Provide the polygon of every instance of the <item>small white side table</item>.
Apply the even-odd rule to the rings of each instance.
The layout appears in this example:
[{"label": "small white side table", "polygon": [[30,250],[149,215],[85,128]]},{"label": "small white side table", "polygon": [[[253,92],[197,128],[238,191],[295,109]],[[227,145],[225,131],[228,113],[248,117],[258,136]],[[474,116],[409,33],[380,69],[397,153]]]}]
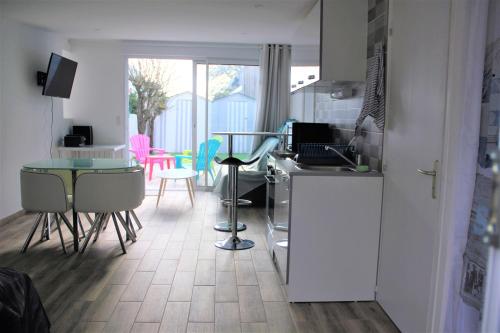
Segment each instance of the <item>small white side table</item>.
[{"label": "small white side table", "polygon": [[167,181],[169,179],[177,180],[178,179],[185,179],[190,199],[192,206],[194,206],[194,200],[195,192],[194,187],[193,178],[199,174],[195,171],[190,169],[178,168],[180,169],[168,169],[160,172],[159,176],[161,179],[156,206],[157,208],[160,200],[160,197],[164,195],[165,190]]}]

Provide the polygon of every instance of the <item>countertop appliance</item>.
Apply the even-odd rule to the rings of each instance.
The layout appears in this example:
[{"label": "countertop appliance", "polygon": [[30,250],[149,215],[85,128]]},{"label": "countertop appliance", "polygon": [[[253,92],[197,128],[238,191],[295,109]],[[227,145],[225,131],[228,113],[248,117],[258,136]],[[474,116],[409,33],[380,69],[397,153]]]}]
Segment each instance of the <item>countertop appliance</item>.
[{"label": "countertop appliance", "polygon": [[80,135],[66,135],[64,138],[64,147],[80,147],[85,145],[85,137],[84,137]]},{"label": "countertop appliance", "polygon": [[93,145],[93,133],[92,126],[73,126],[73,135],[82,136],[85,138],[85,145]]}]

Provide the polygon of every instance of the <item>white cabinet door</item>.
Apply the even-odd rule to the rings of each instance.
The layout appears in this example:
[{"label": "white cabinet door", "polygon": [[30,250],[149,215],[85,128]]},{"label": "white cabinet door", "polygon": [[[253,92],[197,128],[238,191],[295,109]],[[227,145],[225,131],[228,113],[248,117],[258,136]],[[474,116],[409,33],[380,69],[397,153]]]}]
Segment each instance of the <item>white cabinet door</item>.
[{"label": "white cabinet door", "polygon": [[322,0],[321,52],[320,75],[321,80],[330,81],[366,81],[366,67],[368,23],[368,0]]},{"label": "white cabinet door", "polygon": [[428,332],[432,313],[433,273],[439,230],[439,192],[436,199],[431,198],[433,177],[417,173],[417,168],[433,169],[434,160],[441,160],[443,144],[444,118],[446,102],[450,13],[451,0],[428,0],[424,1],[394,0],[390,8],[392,34],[389,38],[388,84],[390,88],[388,103],[388,126],[385,131],[384,159],[385,163],[381,245],[378,278],[378,301],[400,329],[405,332]]}]

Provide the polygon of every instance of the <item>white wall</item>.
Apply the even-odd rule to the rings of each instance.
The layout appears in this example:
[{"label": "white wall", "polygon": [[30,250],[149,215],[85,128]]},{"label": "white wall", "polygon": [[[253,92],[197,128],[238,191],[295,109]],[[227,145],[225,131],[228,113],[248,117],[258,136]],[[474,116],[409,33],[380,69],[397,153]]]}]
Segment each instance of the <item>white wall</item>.
[{"label": "white wall", "polygon": [[72,119],[75,125],[93,125],[94,144],[125,144],[127,118],[125,119],[126,102],[125,90],[126,59],[123,53],[121,41],[77,41],[71,40],[71,52],[67,55],[79,63],[76,74],[71,98],[65,102],[64,107],[65,116]]},{"label": "white wall", "polygon": [[[5,19],[0,21],[0,79],[1,83],[0,98],[0,196],[0,219],[21,209],[20,203],[19,170],[23,164],[31,161],[50,158],[51,97],[42,96],[42,89],[36,83],[36,70],[46,71],[51,52],[62,53],[68,46],[66,40],[60,36],[53,33]],[[53,147],[68,132],[69,122],[63,119],[62,102],[60,98],[54,98]]]},{"label": "white wall", "polygon": [[127,103],[126,88],[127,63],[128,57],[147,57],[170,58],[199,59],[209,59],[215,61],[236,61],[243,64],[258,64],[260,47],[256,45],[224,44],[152,42],[130,41],[114,41],[70,40],[71,51],[67,56],[78,62],[78,68],[76,74],[71,99],[64,102],[64,112],[65,116],[72,119],[75,125],[93,125],[94,139],[95,144],[128,144],[127,132],[128,122],[126,118]]}]

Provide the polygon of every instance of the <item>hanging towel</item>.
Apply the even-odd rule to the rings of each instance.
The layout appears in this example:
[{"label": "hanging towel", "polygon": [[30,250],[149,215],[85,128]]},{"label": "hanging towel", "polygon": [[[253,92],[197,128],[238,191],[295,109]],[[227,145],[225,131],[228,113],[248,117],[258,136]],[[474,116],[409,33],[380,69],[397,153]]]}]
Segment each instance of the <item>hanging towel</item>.
[{"label": "hanging towel", "polygon": [[361,133],[361,126],[367,116],[373,117],[375,124],[380,130],[384,130],[385,118],[385,77],[384,54],[384,48],[382,43],[375,44],[374,56],[368,60],[368,64],[367,79],[363,106],[356,122],[355,132],[355,136],[359,136]]}]

